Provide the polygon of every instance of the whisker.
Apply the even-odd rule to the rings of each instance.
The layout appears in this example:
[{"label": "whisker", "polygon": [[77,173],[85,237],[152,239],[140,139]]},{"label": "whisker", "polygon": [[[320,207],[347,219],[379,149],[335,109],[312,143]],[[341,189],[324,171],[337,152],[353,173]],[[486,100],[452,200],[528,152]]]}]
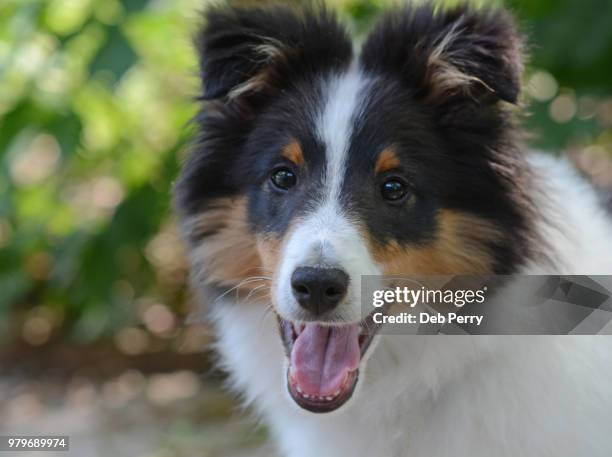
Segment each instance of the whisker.
[{"label": "whisker", "polygon": [[254,282],[265,281],[269,281],[270,279],[271,278],[260,276],[252,276],[254,277],[249,277],[245,279],[239,283],[235,286],[229,289],[216,298],[213,302],[214,303],[215,303],[222,298],[228,294],[235,290],[237,290],[246,285]]},{"label": "whisker", "polygon": [[273,313],[273,306],[270,304],[269,304],[264,311],[259,323],[259,331],[263,330],[263,328],[265,320],[272,311]]},{"label": "whisker", "polygon": [[245,302],[248,301],[251,296],[257,291],[262,289],[263,288],[268,287],[268,284],[262,284],[252,289],[247,295],[244,300]]}]

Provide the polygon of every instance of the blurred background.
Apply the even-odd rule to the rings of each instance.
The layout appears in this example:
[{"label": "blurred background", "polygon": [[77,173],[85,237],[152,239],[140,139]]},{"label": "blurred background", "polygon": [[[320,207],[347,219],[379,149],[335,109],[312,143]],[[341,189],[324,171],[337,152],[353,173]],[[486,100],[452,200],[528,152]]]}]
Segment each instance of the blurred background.
[{"label": "blurred background", "polygon": [[[197,108],[193,100],[198,93],[197,65],[190,41],[207,0],[1,0],[0,5],[0,433],[43,433],[71,435],[72,455],[133,457],[269,455],[265,434],[220,387],[223,375],[213,369],[208,347],[213,337],[206,325],[184,325],[192,299],[186,287],[187,267],[171,213],[169,193],[193,127],[188,123]],[[525,77],[524,98],[530,109],[525,121],[535,147],[568,155],[601,186],[612,186],[612,3],[608,0],[490,0],[478,4],[507,4],[516,14],[529,39],[531,59]],[[338,9],[357,34],[363,33],[378,12],[393,0],[327,0]]]}]

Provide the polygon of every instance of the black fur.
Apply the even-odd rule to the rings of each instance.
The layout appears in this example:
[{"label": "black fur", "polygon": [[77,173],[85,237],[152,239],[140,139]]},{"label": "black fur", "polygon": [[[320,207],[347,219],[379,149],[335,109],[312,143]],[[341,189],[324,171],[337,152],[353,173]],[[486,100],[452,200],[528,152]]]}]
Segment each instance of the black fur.
[{"label": "black fur", "polygon": [[[199,133],[175,190],[177,207],[181,213],[188,214],[203,210],[207,201],[240,194],[253,179],[248,167],[256,165],[254,157],[247,157],[247,140],[257,122],[257,116],[288,93],[303,94],[306,86],[306,99],[311,99],[316,91],[315,83],[323,76],[348,65],[352,57],[352,45],[350,39],[333,14],[323,9],[309,9],[299,12],[286,7],[260,8],[236,8],[222,7],[209,9],[204,16],[205,25],[196,39],[202,78],[202,109],[195,120],[200,128]],[[264,70],[268,79],[264,92],[246,92],[236,99],[228,99],[229,92]],[[283,54],[276,60],[262,61],[255,47],[264,44],[280,44]],[[304,112],[306,105],[297,99],[297,108]],[[296,116],[289,111],[280,117]]]},{"label": "black fur", "polygon": [[[478,79],[452,94],[480,104],[493,103],[499,99],[514,103],[518,99],[522,69],[521,52],[521,42],[510,17],[503,10],[490,10],[478,11],[462,6],[448,10],[435,12],[431,4],[418,7],[407,7],[399,11],[391,11],[379,21],[378,25],[370,34],[362,52],[362,61],[367,70],[383,74],[395,73],[407,86],[416,91],[420,97],[425,97],[433,89],[428,67],[428,60],[434,51],[450,36],[442,58],[463,73]],[[442,92],[443,97],[433,101],[444,105],[449,101],[448,92]]]},{"label": "black fur", "polygon": [[[227,96],[230,91],[251,78],[263,72],[268,80],[265,93],[248,93],[246,103],[266,103],[269,97],[302,81],[307,81],[320,76],[322,72],[341,67],[352,57],[352,44],[344,28],[339,25],[334,15],[323,9],[298,12],[286,7],[211,9],[206,16],[206,25],[196,40],[204,89],[203,98],[209,100]],[[261,45],[278,48],[279,56],[268,58],[257,50]]]},{"label": "black fur", "polygon": [[[364,95],[365,110],[350,139],[349,159],[343,193],[345,207],[364,222],[373,238],[383,244],[393,241],[405,244],[422,244],[436,237],[436,214],[442,209],[457,209],[483,218],[498,226],[505,236],[488,246],[496,258],[495,273],[511,273],[532,254],[531,226],[533,208],[529,195],[529,176],[515,140],[516,131],[512,117],[504,103],[518,100],[521,63],[521,44],[511,20],[504,12],[477,12],[465,7],[435,12],[430,5],[393,11],[383,18],[364,43],[359,65],[373,79]],[[325,169],[325,147],[315,133],[314,123],[321,106],[323,81],[331,75],[345,71],[352,60],[352,45],[344,29],[329,12],[309,10],[301,13],[285,8],[223,9],[211,9],[197,41],[203,81],[203,107],[196,120],[201,131],[176,187],[178,209],[184,216],[201,212],[218,197],[247,196],[252,231],[283,234],[291,220],[320,198]],[[378,154],[389,145],[395,147],[402,164],[396,172],[409,182],[416,197],[414,204],[399,208],[388,205],[380,196],[381,177],[371,175]],[[303,149],[307,167],[296,171],[300,185],[283,195],[269,186],[268,175],[276,165],[294,166],[280,157],[281,148],[296,138]],[[441,59],[454,70],[469,77],[460,79],[457,87],[436,88],[437,77],[428,57],[452,33]],[[281,52],[263,61],[256,47],[269,43]],[[253,87],[232,97],[232,91],[258,75],[262,77]]]}]

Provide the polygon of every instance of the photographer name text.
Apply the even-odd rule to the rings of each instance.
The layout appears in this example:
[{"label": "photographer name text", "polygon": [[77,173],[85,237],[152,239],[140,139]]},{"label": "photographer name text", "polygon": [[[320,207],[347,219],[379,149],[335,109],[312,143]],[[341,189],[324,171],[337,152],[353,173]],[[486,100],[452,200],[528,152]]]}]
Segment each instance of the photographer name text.
[{"label": "photographer name text", "polygon": [[373,321],[377,324],[459,324],[463,325],[465,324],[480,325],[483,320],[483,315],[463,315],[451,312],[446,314],[439,313],[433,314],[425,312],[421,312],[417,314],[409,313],[403,313],[392,315],[387,315],[382,312],[377,312],[372,315]]}]

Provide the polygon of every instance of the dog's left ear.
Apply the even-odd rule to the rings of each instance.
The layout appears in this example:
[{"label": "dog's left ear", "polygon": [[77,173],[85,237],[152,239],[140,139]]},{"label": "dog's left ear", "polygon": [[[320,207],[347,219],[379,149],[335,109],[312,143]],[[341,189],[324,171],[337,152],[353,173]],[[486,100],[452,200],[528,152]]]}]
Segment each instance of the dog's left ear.
[{"label": "dog's left ear", "polygon": [[426,5],[394,12],[383,18],[367,39],[362,51],[362,63],[366,69],[376,73],[392,72],[398,75],[429,102],[439,105],[457,97],[468,99],[480,103],[490,104],[500,100],[513,103],[517,101],[520,90],[520,80],[523,68],[522,41],[509,14],[501,10],[474,10],[464,6],[449,10],[435,11],[432,6]]}]

